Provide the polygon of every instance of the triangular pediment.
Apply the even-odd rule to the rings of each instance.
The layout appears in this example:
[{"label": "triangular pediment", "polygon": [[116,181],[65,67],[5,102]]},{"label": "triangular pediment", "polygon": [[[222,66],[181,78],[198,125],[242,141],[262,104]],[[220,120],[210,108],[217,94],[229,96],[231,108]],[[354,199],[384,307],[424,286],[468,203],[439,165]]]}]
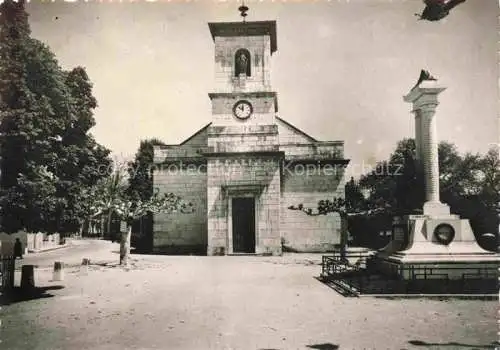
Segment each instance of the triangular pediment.
[{"label": "triangular pediment", "polygon": [[200,158],[205,151],[207,146],[208,135],[207,131],[211,123],[206,125],[180,144],[176,145],[168,145],[155,147],[154,156],[156,162],[161,162],[167,159],[194,158]]},{"label": "triangular pediment", "polygon": [[276,123],[278,126],[278,132],[280,143],[281,145],[290,144],[309,144],[318,142],[316,139],[281,118],[276,117]]},{"label": "triangular pediment", "polygon": [[207,145],[208,131],[207,133],[208,128],[211,124],[210,122],[187,139],[180,144],[180,146],[201,146],[206,147]]}]

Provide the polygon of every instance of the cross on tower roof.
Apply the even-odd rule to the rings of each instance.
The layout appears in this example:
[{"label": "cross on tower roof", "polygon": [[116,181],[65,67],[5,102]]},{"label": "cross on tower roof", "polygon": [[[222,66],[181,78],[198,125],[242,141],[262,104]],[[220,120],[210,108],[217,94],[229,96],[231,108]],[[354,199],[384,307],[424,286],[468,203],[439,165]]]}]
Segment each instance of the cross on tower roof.
[{"label": "cross on tower roof", "polygon": [[243,18],[243,22],[245,22],[245,18],[247,15],[247,13],[246,12],[250,9],[246,6],[245,5],[243,0],[242,3],[242,4],[238,9],[240,12],[241,17]]}]

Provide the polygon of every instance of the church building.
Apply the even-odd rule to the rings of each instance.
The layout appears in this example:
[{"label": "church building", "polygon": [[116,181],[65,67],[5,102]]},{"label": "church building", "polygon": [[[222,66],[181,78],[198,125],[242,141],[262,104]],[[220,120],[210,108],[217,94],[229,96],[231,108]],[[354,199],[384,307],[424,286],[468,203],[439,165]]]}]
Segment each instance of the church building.
[{"label": "church building", "polygon": [[[154,185],[161,193],[171,192],[194,204],[194,213],[158,214],[154,216],[152,250],[158,253],[205,253],[209,255],[228,255],[239,254],[278,255],[285,251],[325,251],[333,249],[340,241],[341,220],[338,214],[308,215],[301,211],[288,209],[292,206],[316,207],[319,200],[344,198],[344,171],[349,161],[344,158],[344,141],[319,141],[293,126],[279,115],[277,92],[272,88],[270,65],[272,56],[277,50],[276,21],[243,21],[211,23],[207,24],[214,43],[215,87],[208,95],[211,101],[211,121],[180,144],[156,147],[154,154],[155,164],[153,173]],[[309,119],[314,122],[312,114]]]}]

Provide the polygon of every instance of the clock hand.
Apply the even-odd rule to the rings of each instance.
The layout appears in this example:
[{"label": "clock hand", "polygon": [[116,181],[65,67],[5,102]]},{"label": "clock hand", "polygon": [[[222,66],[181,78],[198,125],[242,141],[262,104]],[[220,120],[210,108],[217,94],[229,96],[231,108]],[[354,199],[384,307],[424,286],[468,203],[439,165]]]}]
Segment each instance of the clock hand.
[{"label": "clock hand", "polygon": [[241,111],[244,111],[244,106],[242,105],[240,105],[239,108]]}]

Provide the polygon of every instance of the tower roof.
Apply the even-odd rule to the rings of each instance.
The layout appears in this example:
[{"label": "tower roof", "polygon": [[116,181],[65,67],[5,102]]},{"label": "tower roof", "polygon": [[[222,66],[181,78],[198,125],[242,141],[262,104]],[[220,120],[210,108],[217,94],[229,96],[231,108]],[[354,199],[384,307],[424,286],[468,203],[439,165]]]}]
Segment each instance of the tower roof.
[{"label": "tower roof", "polygon": [[239,36],[254,36],[269,35],[271,39],[271,53],[273,53],[277,50],[276,29],[276,21],[255,21],[251,22],[224,22],[208,23],[212,37],[215,41],[216,36],[224,37]]}]

